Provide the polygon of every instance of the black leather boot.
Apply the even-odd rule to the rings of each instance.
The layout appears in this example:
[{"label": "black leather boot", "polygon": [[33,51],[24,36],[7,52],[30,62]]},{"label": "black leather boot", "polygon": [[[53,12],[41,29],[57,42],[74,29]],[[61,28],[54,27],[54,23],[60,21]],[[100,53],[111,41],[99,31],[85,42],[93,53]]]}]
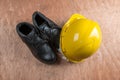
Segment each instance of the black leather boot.
[{"label": "black leather boot", "polygon": [[33,25],[26,22],[21,22],[23,23],[19,23],[16,27],[16,29],[18,34],[22,40],[29,48],[35,57],[42,62],[48,64],[52,64],[56,62],[57,58],[57,56],[53,50],[48,43],[49,42],[45,40],[47,39],[44,40],[43,38],[45,38],[45,35],[42,33],[41,35],[41,33],[37,31]]},{"label": "black leather boot", "polygon": [[33,13],[32,17],[33,23],[35,26],[36,27],[41,31],[42,31],[48,36],[50,43],[52,43],[54,47],[59,48],[60,35],[61,29],[60,27],[48,18],[46,17],[41,13],[36,11],[36,12]]}]

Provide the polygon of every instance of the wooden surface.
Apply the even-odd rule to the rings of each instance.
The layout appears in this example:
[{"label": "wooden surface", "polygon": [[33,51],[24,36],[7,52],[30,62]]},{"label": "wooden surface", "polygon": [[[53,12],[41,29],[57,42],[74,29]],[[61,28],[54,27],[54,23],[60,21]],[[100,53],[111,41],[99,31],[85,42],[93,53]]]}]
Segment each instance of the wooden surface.
[{"label": "wooden surface", "polygon": [[[0,80],[120,80],[120,0],[0,0]],[[100,48],[96,53],[96,54],[89,58],[84,62],[76,64],[69,63],[62,60],[59,64],[53,65],[46,65],[40,62],[33,57],[30,51],[22,41],[21,41],[16,32],[16,24],[22,21],[27,21],[31,23],[32,23],[31,16],[35,10],[40,11],[50,18],[62,27],[62,26],[73,13],[78,13],[82,14],[88,18],[97,21],[101,26],[103,37],[102,43]]]}]

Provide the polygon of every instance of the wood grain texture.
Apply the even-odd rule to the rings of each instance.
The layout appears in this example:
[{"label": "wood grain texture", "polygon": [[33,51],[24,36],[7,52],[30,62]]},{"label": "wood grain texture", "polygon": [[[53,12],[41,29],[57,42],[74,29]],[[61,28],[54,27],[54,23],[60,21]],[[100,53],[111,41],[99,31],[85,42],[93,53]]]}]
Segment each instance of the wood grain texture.
[{"label": "wood grain texture", "polygon": [[[120,80],[120,0],[0,0],[0,80]],[[46,65],[40,62],[33,57],[30,51],[22,41],[21,41],[16,32],[16,24],[22,21],[26,21],[32,23],[31,16],[35,10],[40,11],[50,18],[62,27],[63,25],[73,13],[78,13],[82,14],[88,18],[97,21],[101,26],[103,37],[102,43],[100,48],[96,53],[96,54],[89,58],[84,62],[76,64],[69,63],[65,61],[62,60],[59,64],[53,65]]]}]

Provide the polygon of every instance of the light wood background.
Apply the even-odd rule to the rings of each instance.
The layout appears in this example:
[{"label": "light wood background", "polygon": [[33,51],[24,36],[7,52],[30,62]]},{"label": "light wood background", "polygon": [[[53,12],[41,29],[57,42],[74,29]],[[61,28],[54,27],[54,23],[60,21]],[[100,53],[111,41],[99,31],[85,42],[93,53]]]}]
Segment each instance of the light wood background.
[{"label": "light wood background", "polygon": [[[0,80],[120,80],[120,0],[0,0]],[[31,16],[35,10],[40,11],[50,18],[62,27],[63,25],[73,13],[78,13],[82,14],[88,18],[97,21],[101,26],[103,37],[102,43],[100,48],[96,53],[96,54],[89,58],[84,62],[76,64],[69,63],[65,61],[61,60],[62,61],[58,64],[54,65],[47,65],[40,62],[33,57],[30,51],[17,35],[16,30],[16,24],[22,21],[26,21],[32,23]]]}]

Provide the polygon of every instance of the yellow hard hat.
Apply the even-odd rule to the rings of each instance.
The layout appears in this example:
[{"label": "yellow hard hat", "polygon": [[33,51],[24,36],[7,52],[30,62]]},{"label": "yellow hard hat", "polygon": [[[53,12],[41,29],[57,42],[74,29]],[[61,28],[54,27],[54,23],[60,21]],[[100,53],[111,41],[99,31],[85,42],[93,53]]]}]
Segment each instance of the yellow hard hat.
[{"label": "yellow hard hat", "polygon": [[61,32],[60,39],[60,45],[62,52],[67,59],[72,62],[79,62],[86,58],[90,56],[94,53],[96,52],[99,47],[101,42],[102,36],[100,28],[97,22],[90,20],[79,14],[76,14],[72,15],[72,16],[63,27]]}]

